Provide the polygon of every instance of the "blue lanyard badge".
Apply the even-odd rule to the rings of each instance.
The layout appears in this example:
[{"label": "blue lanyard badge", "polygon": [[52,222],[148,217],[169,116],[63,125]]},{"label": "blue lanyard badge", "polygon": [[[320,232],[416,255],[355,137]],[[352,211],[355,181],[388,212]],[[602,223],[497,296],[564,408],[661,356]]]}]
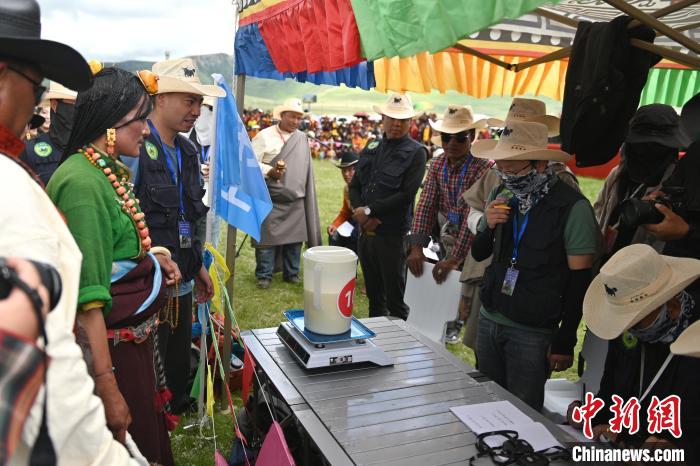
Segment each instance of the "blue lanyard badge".
[{"label": "blue lanyard badge", "polygon": [[513,208],[514,213],[512,221],[513,227],[513,237],[514,245],[510,265],[506,271],[501,290],[502,293],[508,296],[512,296],[514,292],[519,274],[519,270],[515,268],[519,251],[519,245],[524,235],[528,223],[529,213],[525,215],[521,225],[519,225],[517,214]]},{"label": "blue lanyard badge", "polygon": [[449,182],[448,163],[446,159],[443,171],[443,179],[445,187],[448,193],[448,202],[450,210],[447,215],[449,223],[455,225],[461,225],[461,215],[459,214],[457,206],[459,197],[462,191],[466,173],[472,161],[472,157],[470,153],[461,170],[458,183],[456,190],[452,190]]},{"label": "blue lanyard badge", "polygon": [[148,124],[151,132],[155,137],[160,145],[163,153],[165,155],[166,163],[169,173],[174,184],[178,186],[179,190],[179,213],[180,217],[184,217],[184,206],[183,199],[184,195],[183,190],[181,167],[182,167],[181,148],[176,136],[175,142],[175,146],[178,164],[177,169],[174,167],[170,157],[166,152],[165,148],[158,131],[149,119]]}]

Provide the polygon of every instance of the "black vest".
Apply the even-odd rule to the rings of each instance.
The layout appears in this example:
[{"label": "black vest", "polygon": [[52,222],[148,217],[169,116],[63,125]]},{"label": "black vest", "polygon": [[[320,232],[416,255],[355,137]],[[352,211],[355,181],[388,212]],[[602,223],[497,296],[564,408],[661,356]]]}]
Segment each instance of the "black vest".
[{"label": "black vest", "polygon": [[557,181],[552,187],[548,195],[541,199],[538,204],[529,211],[527,226],[520,243],[516,268],[519,272],[513,295],[509,296],[501,292],[504,279],[510,264],[514,244],[512,218],[503,225],[502,245],[499,251],[495,251],[492,263],[486,270],[481,291],[481,297],[484,307],[489,310],[497,311],[519,324],[545,329],[553,329],[559,326],[563,312],[563,297],[570,273],[565,247],[564,232],[570,209],[577,202],[585,198],[564,182]]},{"label": "black vest", "polygon": [[[377,200],[383,199],[400,191],[404,176],[414,159],[417,152],[425,149],[419,143],[407,136],[397,141],[385,140],[371,142],[361,151],[357,171],[362,188],[361,193],[363,205],[368,205]],[[376,230],[377,234],[403,234],[409,231],[413,208],[413,202],[411,201],[391,212],[382,214],[381,223]]]},{"label": "black vest", "polygon": [[138,174],[135,185],[135,192],[140,201],[140,205],[145,214],[153,245],[164,246],[171,251],[173,260],[177,262],[184,281],[189,281],[196,276],[202,265],[202,243],[195,238],[195,224],[206,215],[208,209],[202,202],[204,191],[200,178],[197,149],[188,139],[180,135],[176,136],[181,152],[182,164],[180,181],[183,185],[184,219],[189,222],[192,235],[192,248],[181,249],[179,239],[179,187],[174,184],[166,162],[166,156],[157,138],[152,134],[146,138],[140,154]]},{"label": "black vest", "polygon": [[39,177],[44,184],[47,185],[51,177],[57,168],[62,156],[62,151],[57,148],[52,142],[48,133],[43,133],[34,139],[27,141],[24,152],[20,155],[20,159],[28,165]]}]

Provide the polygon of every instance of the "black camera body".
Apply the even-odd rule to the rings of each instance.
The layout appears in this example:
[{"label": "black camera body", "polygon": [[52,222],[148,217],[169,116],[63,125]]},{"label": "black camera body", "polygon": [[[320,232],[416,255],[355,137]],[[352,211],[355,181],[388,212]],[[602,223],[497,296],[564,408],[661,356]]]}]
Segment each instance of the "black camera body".
[{"label": "black camera body", "polygon": [[620,211],[620,223],[624,226],[630,228],[635,228],[647,224],[657,224],[663,221],[664,215],[656,208],[656,204],[663,204],[678,214],[682,216],[685,209],[687,188],[683,187],[673,187],[670,186],[662,188],[665,195],[654,200],[628,199],[622,202],[619,207]]},{"label": "black camera body", "polygon": [[[56,270],[50,265],[30,260],[36,269],[42,283],[48,291],[49,297],[49,310],[54,309],[60,299],[62,292],[62,282],[60,276]],[[0,258],[0,300],[6,299],[14,287],[14,281],[16,274],[15,270],[9,266],[4,258]]]}]

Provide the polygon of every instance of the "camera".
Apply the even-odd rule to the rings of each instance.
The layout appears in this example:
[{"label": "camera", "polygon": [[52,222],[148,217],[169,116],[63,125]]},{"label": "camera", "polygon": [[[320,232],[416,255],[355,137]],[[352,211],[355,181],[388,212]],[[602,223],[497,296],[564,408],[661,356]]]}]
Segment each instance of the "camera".
[{"label": "camera", "polygon": [[[62,291],[62,282],[59,274],[52,266],[43,263],[30,260],[39,275],[41,282],[47,290],[49,295],[49,310],[54,309],[60,299]],[[15,270],[9,266],[4,258],[0,258],[0,300],[6,299],[14,287],[14,283],[17,278]]]},{"label": "camera", "polygon": [[685,199],[687,188],[683,187],[674,187],[668,186],[662,188],[665,195],[654,200],[627,199],[620,204],[620,223],[624,226],[630,228],[635,228],[641,225],[648,224],[657,224],[664,220],[664,215],[656,208],[656,204],[662,204],[668,207],[675,212],[681,214],[684,210],[686,204]]}]

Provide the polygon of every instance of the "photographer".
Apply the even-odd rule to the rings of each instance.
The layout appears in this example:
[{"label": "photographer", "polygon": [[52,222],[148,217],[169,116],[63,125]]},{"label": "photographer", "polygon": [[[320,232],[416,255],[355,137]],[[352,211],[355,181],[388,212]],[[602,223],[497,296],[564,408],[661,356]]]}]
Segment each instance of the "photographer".
[{"label": "photographer", "polygon": [[663,250],[666,236],[658,234],[650,224],[657,224],[664,221],[664,212],[670,212],[669,208],[656,204],[653,198],[657,198],[669,206],[680,203],[682,193],[677,189],[667,189],[666,196],[659,192],[662,184],[668,186],[667,181],[675,170],[679,149],[686,146],[687,139],[681,129],[679,117],[671,106],[660,104],[652,104],[639,108],[630,122],[630,128],[622,152],[621,164],[610,172],[594,206],[596,216],[605,239],[605,260],[620,249],[631,244],[641,243],[650,245],[658,251]]}]

